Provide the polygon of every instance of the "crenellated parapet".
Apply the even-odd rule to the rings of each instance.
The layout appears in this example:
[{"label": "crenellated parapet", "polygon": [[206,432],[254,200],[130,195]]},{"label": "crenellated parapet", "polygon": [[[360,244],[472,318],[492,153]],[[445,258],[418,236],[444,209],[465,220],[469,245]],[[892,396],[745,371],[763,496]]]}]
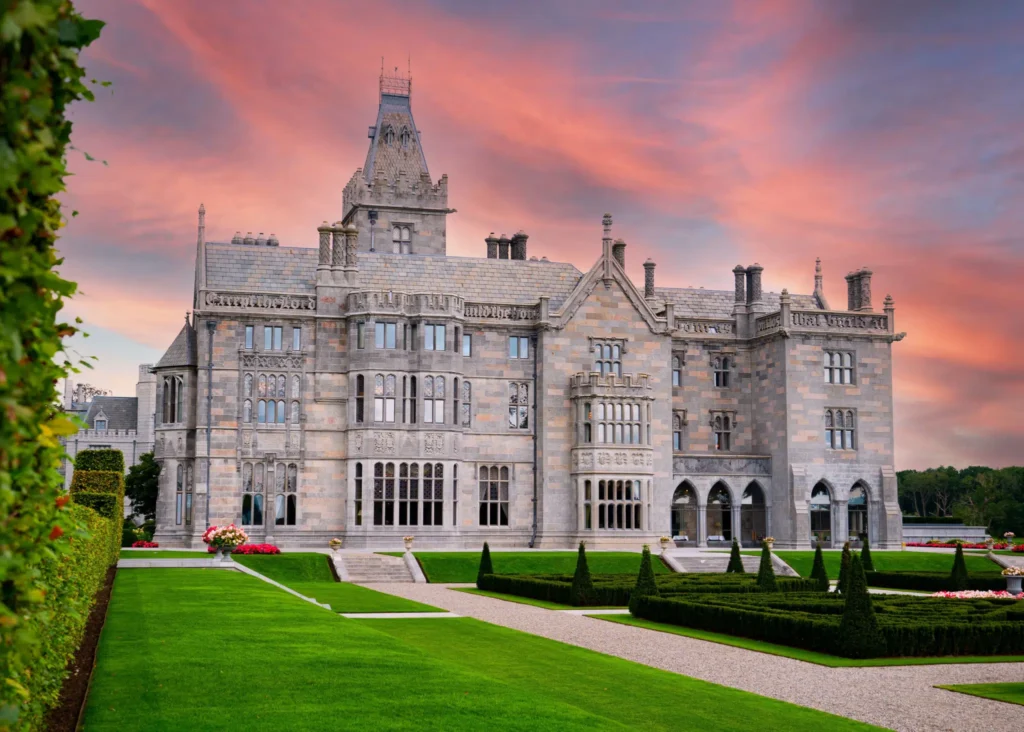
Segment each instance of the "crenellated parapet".
[{"label": "crenellated parapet", "polygon": [[571,398],[582,398],[595,396],[610,397],[630,397],[651,398],[649,394],[651,392],[650,375],[644,373],[634,374],[624,374],[620,377],[610,373],[604,374],[595,372],[577,372],[570,377]]},{"label": "crenellated parapet", "polygon": [[361,168],[355,172],[343,191],[343,217],[347,217],[351,210],[357,206],[372,207],[397,207],[446,212],[448,205],[448,182],[447,175],[443,175],[436,183],[425,172],[418,177],[411,176],[400,170],[397,175],[389,179],[383,170],[379,170],[374,178],[367,181]]},{"label": "crenellated parapet", "polygon": [[346,306],[347,312],[352,315],[383,313],[381,314],[412,316],[425,315],[434,315],[461,318],[465,310],[465,300],[457,295],[433,293],[410,293],[391,291],[363,290],[347,294]]}]

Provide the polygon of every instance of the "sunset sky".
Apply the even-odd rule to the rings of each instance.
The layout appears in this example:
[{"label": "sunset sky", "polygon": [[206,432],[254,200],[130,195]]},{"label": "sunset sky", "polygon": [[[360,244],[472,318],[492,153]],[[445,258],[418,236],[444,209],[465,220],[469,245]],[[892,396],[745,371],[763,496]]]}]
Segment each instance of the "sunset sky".
[{"label": "sunset sky", "polygon": [[155,362],[175,336],[191,303],[197,207],[206,205],[208,241],[228,241],[235,231],[275,233],[285,246],[314,246],[320,221],[340,219],[342,188],[367,154],[367,127],[375,122],[380,63],[412,69],[412,104],[433,178],[449,175],[448,253],[483,257],[488,232],[528,232],[530,253],[589,268],[599,254],[601,213],[615,214],[615,234],[628,241],[628,273],[642,284],[644,259],[656,260],[658,285],[731,289],[733,266],[762,263],[766,290],[811,293],[815,256],[822,257],[826,294],[834,306],[845,307],[845,273],[864,264],[872,269],[876,307],[888,293],[896,302],[896,329],[909,335],[894,346],[897,468],[1024,464],[1024,2],[725,0],[657,3],[442,0],[419,2],[309,0],[76,0],[82,14],[108,22],[99,40],[82,57],[90,77],[113,82],[94,102],[75,105],[73,145],[107,165],[71,151],[68,206],[81,212],[63,232],[64,274],[81,285],[68,310],[84,319],[91,338],[77,341],[78,353],[100,357],[85,381],[132,395],[138,362]]}]

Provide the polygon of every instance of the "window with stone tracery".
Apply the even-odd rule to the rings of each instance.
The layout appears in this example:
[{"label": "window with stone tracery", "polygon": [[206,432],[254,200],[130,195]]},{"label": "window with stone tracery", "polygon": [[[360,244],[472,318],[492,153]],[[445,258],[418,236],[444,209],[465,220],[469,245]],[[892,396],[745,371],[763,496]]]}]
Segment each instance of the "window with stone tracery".
[{"label": "window with stone tracery", "polygon": [[824,372],[824,381],[828,384],[839,384],[848,385],[854,383],[854,373],[853,354],[849,352],[825,351],[823,356]]},{"label": "window with stone tracery", "polygon": [[286,466],[282,463],[278,463],[276,471],[275,526],[292,526],[297,524],[297,484],[298,472],[296,463],[290,463]]},{"label": "window with stone tracery", "polygon": [[731,378],[731,370],[734,365],[732,357],[727,356],[716,356],[713,360],[714,386],[722,388],[726,388],[730,386]]},{"label": "window with stone tracery", "polygon": [[184,398],[185,394],[183,376],[167,376],[163,378],[162,403],[162,423],[167,424],[179,423],[185,421]]},{"label": "window with stone tracery", "polygon": [[479,526],[509,526],[509,494],[510,472],[508,466],[482,466],[479,470]]},{"label": "window with stone tracery", "polygon": [[672,355],[672,387],[678,387],[682,385],[682,369],[683,357],[680,355]]},{"label": "window with stone tracery", "polygon": [[853,410],[835,409],[826,409],[824,417],[825,423],[825,440],[827,448],[835,450],[856,450],[855,433],[855,414]]},{"label": "window with stone tracery", "polygon": [[594,359],[594,363],[593,370],[606,375],[611,374],[621,377],[622,373],[622,367],[621,360],[623,348],[622,342],[608,341],[595,341],[592,348]]},{"label": "window with stone tracery", "polygon": [[463,427],[467,427],[471,426],[472,407],[472,388],[471,383],[467,381],[463,381],[462,386],[461,417],[461,423]]},{"label": "window with stone tracery", "polygon": [[732,447],[732,442],[731,438],[734,425],[734,417],[729,413],[712,412],[712,423],[714,438],[714,448],[718,451],[729,451]]},{"label": "window with stone tracery", "polygon": [[509,416],[508,425],[510,429],[525,430],[529,428],[529,384],[519,382],[509,382],[509,403],[508,412]]},{"label": "window with stone tracery", "polygon": [[376,374],[374,378],[374,422],[395,422],[396,378],[394,374]]},{"label": "window with stone tracery", "polygon": [[677,452],[682,450],[682,445],[683,431],[686,421],[685,411],[677,411],[673,413],[672,431],[673,437],[673,450]]},{"label": "window with stone tracery", "polygon": [[[443,496],[444,468],[442,463],[412,463],[376,462],[373,467],[373,526],[443,526]],[[362,465],[356,464],[357,523],[361,523],[362,483]]]},{"label": "window with stone tracery", "polygon": [[423,376],[423,424],[444,424],[445,380],[444,376]]},{"label": "window with stone tracery", "polygon": [[261,526],[264,522],[264,488],[265,464],[261,462],[256,463],[246,462],[242,466],[242,509],[241,513],[242,525],[249,526]]},{"label": "window with stone tracery", "polygon": [[393,246],[393,253],[411,254],[411,225],[394,225],[392,230]]},{"label": "window with stone tracery", "polygon": [[642,499],[641,480],[599,480],[597,494],[597,529],[615,529],[638,530],[642,528]]}]

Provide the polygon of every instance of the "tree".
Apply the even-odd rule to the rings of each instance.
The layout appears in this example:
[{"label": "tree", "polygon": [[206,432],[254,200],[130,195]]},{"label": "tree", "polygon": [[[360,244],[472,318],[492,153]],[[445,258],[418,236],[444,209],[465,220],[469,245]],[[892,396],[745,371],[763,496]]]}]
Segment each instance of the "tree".
[{"label": "tree", "polygon": [[639,571],[636,584],[630,596],[629,607],[631,613],[634,613],[637,604],[641,598],[651,596],[660,596],[651,562],[651,556],[649,547],[644,545]]},{"label": "tree", "polygon": [[817,544],[810,578],[816,580],[818,589],[824,592],[828,592],[830,588],[830,584],[822,553],[821,543],[819,541]]},{"label": "tree", "polygon": [[742,563],[739,544],[735,536],[733,539],[730,557],[726,572],[727,573],[737,573],[744,574],[745,570]]},{"label": "tree", "polygon": [[874,568],[871,556],[869,540],[868,536],[865,533],[860,558],[864,571],[874,571]]},{"label": "tree", "polygon": [[874,658],[884,655],[886,648],[886,641],[878,626],[860,558],[854,555],[850,561],[849,582],[845,596],[845,605],[842,619],[839,626],[838,648],[840,655],[850,658]]},{"label": "tree", "polygon": [[140,455],[139,463],[130,467],[125,482],[125,496],[131,500],[132,514],[141,516],[146,520],[154,520],[159,487],[160,464],[155,461],[152,451]]},{"label": "tree", "polygon": [[841,560],[840,569],[837,586],[837,592],[845,594],[847,590],[851,563],[851,554],[849,542],[845,542],[842,553]]},{"label": "tree", "polygon": [[0,195],[0,427],[0,597],[0,708],[1,726],[40,728],[49,677],[39,673],[45,638],[51,633],[74,633],[59,618],[44,611],[43,567],[54,559],[61,534],[80,530],[62,494],[60,438],[77,430],[71,419],[60,413],[56,384],[76,369],[64,347],[64,339],[77,333],[76,326],[63,321],[64,302],[77,288],[58,274],[57,233],[65,221],[58,196],[65,188],[66,158],[72,127],[67,108],[78,99],[93,100],[78,59],[80,51],[99,37],[103,22],[84,19],[67,0],[0,2]]},{"label": "tree", "polygon": [[587,562],[585,547],[585,542],[580,542],[578,552],[577,563],[572,583],[571,592],[573,604],[577,606],[584,606],[590,602],[594,594],[594,588]]},{"label": "tree", "polygon": [[764,542],[762,546],[762,550],[757,580],[757,585],[762,591],[771,592],[777,591],[777,584],[768,543]]},{"label": "tree", "polygon": [[477,586],[479,587],[482,579],[485,574],[494,574],[492,563],[488,542],[485,542],[482,550],[477,578]]},{"label": "tree", "polygon": [[962,544],[957,543],[953,566],[950,577],[950,591],[957,592],[969,589],[969,577],[963,553]]}]

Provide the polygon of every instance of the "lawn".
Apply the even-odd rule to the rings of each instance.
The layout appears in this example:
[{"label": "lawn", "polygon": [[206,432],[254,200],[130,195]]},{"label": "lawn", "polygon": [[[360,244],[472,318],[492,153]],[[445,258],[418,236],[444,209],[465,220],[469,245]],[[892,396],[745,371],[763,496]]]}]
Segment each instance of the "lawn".
[{"label": "lawn", "polygon": [[1024,656],[968,656],[885,658],[861,660],[844,658],[823,653],[731,635],[651,621],[626,615],[594,615],[595,618],[703,640],[808,662],[829,667],[861,667],[983,663],[1024,662]]},{"label": "lawn", "polygon": [[175,559],[183,558],[194,559],[214,559],[214,554],[203,551],[144,549],[128,550],[122,549],[120,555],[120,559]]},{"label": "lawn", "polygon": [[[759,729],[810,730],[870,729],[861,723],[665,671],[465,617],[457,620],[356,621],[409,643],[433,657],[485,675],[501,686],[534,694],[540,699],[563,702],[579,707],[626,728],[646,730],[751,730],[754,719]],[[538,729],[544,728],[540,714],[532,717]]]},{"label": "lawn", "polygon": [[330,568],[328,556],[316,553],[291,553],[279,555],[234,555],[233,560],[306,596],[330,605],[332,610],[339,613],[382,612],[418,612],[441,611],[436,608],[353,584],[336,582]]},{"label": "lawn", "polygon": [[[895,551],[871,551],[875,571],[884,572],[951,572],[954,557],[953,553],[945,554],[927,552]],[[813,566],[814,551],[783,551],[773,552],[803,577],[809,577]],[[965,555],[965,563],[970,574],[998,576],[1002,568],[983,556]],[[826,569],[831,579],[838,579],[841,557],[841,551],[823,551]],[[759,555],[761,552],[742,552],[749,555]]]},{"label": "lawn", "polygon": [[[495,574],[572,574],[575,570],[577,559],[577,551],[555,552],[526,551],[520,552],[491,552],[492,562]],[[429,582],[434,583],[468,583],[476,581],[480,557],[480,552],[422,552],[415,554]],[[587,552],[588,567],[592,574],[638,574],[641,554],[628,552],[595,552]],[[656,573],[666,573],[671,572],[659,559],[653,558],[652,565]],[[388,553],[400,557],[401,553]]]},{"label": "lawn", "polygon": [[971,684],[963,685],[945,685],[936,687],[948,690],[989,699],[1021,705],[1024,705],[1024,682],[1010,683]]},{"label": "lawn", "polygon": [[[337,729],[444,730],[746,730],[752,722],[788,730],[856,730],[871,728],[851,720],[651,668],[470,619],[357,621],[343,619],[241,573],[184,569],[139,569],[118,571],[82,724],[87,731],[156,730],[237,730],[242,719],[247,732]],[[685,713],[675,704],[665,704],[666,699],[685,699]]]},{"label": "lawn", "polygon": [[[475,588],[450,588],[451,590],[488,597],[505,601],[529,605],[552,610],[578,610],[584,608],[578,608],[570,605],[566,605],[548,601],[515,595],[488,591]],[[611,609],[611,607],[588,607],[584,609]]]}]

